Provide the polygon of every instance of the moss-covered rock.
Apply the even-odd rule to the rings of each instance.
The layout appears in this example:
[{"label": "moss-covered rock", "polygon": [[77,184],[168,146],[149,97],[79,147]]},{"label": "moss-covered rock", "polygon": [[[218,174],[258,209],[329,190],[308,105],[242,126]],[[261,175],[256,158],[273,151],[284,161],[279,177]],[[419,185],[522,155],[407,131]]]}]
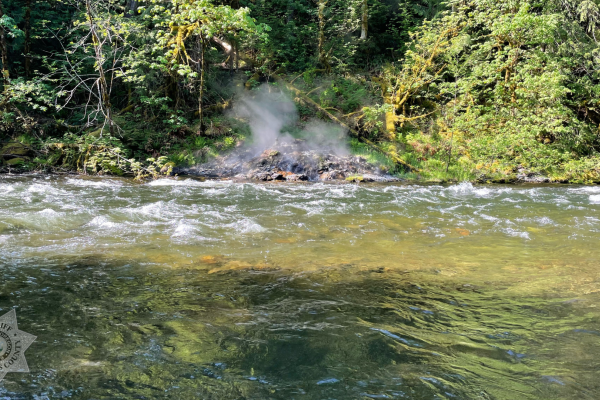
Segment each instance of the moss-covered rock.
[{"label": "moss-covered rock", "polygon": [[352,176],[348,176],[345,180],[351,182],[358,182],[356,183],[362,182],[364,181],[364,177],[360,175],[350,175]]},{"label": "moss-covered rock", "polygon": [[13,158],[4,161],[4,164],[10,166],[19,166],[25,164],[27,160],[25,158],[17,157],[18,158]]},{"label": "moss-covered rock", "polygon": [[32,152],[30,148],[21,143],[17,142],[12,142],[3,146],[0,150],[0,157],[5,158],[13,158],[18,156],[22,157],[31,155]]}]

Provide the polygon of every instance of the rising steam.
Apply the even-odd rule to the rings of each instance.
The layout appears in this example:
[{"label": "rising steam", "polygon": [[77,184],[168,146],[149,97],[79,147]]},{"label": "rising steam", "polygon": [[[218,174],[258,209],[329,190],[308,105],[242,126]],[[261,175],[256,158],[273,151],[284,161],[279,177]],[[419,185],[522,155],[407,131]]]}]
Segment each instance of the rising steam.
[{"label": "rising steam", "polygon": [[233,108],[232,113],[235,117],[246,119],[249,123],[253,138],[252,148],[257,155],[268,149],[279,149],[293,144],[295,151],[315,151],[321,153],[329,153],[338,156],[345,156],[350,154],[346,132],[342,127],[318,120],[309,121],[299,133],[297,128],[293,135],[288,132],[299,119],[298,111],[293,101],[284,93],[267,85],[263,85],[258,90],[242,95]]}]

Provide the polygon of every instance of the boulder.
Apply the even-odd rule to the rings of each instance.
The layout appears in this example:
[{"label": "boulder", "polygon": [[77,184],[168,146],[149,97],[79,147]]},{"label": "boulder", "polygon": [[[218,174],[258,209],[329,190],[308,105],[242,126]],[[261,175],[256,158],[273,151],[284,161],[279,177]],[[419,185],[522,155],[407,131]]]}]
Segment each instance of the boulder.
[{"label": "boulder", "polygon": [[253,175],[249,178],[251,179],[255,179],[261,181],[272,181],[273,179],[270,173],[265,172],[261,172],[256,174],[250,174]]},{"label": "boulder", "polygon": [[25,158],[17,157],[18,158],[13,158],[4,161],[5,165],[16,167],[17,166],[23,165],[27,161]]},{"label": "boulder", "polygon": [[12,142],[3,146],[0,150],[0,164],[16,167],[24,164],[29,160],[29,156],[34,155],[30,148],[18,142]]},{"label": "boulder", "polygon": [[293,182],[298,181],[308,181],[308,176],[304,174],[290,174],[286,176],[286,180],[289,181]]},{"label": "boulder", "polygon": [[12,142],[3,146],[0,150],[0,157],[7,159],[10,158],[22,157],[26,157],[32,155],[31,149],[23,144],[18,142]]},{"label": "boulder", "polygon": [[351,176],[350,181],[371,182],[387,182],[399,180],[387,174],[385,167],[367,162],[367,158],[358,156],[338,154],[327,147],[319,148],[310,147],[306,142],[297,140],[291,141],[287,140],[273,144],[270,148],[260,151],[252,147],[240,147],[225,155],[217,157],[204,164],[185,169],[185,173],[212,179],[219,178],[228,178],[264,181],[328,181],[343,180]]},{"label": "boulder", "polygon": [[271,179],[277,181],[281,181],[286,180],[286,179],[282,173],[277,172],[272,174],[271,175]]},{"label": "boulder", "polygon": [[537,173],[528,172],[522,169],[520,169],[518,174],[516,175],[516,179],[518,182],[529,183],[549,183],[550,179]]},{"label": "boulder", "polygon": [[340,180],[342,180],[346,178],[345,173],[341,171],[337,170],[336,170],[324,172],[320,175],[319,179],[323,181]]}]

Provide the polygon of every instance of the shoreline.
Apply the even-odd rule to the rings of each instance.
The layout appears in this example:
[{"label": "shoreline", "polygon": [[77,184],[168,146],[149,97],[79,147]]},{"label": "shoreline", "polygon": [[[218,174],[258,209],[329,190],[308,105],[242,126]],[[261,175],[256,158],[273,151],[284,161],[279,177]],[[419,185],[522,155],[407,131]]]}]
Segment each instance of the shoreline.
[{"label": "shoreline", "polygon": [[40,171],[6,171],[0,170],[0,178],[7,176],[43,176],[93,178],[118,178],[145,183],[165,179],[171,180],[188,179],[204,182],[207,181],[241,183],[270,184],[315,184],[319,183],[332,184],[388,185],[406,184],[425,185],[448,185],[465,183],[469,183],[473,185],[494,185],[540,187],[579,186],[599,186],[600,182],[596,183],[586,183],[563,181],[540,181],[532,180],[532,181],[513,179],[467,180],[449,180],[421,179],[405,178],[401,176],[393,176],[397,180],[383,181],[353,180],[343,179],[295,181],[275,180],[264,181],[251,179],[241,179],[233,177],[217,178],[188,174],[161,175],[153,178],[149,177],[140,179],[136,179],[134,174],[112,175],[114,174],[86,174],[75,171],[56,172]]}]

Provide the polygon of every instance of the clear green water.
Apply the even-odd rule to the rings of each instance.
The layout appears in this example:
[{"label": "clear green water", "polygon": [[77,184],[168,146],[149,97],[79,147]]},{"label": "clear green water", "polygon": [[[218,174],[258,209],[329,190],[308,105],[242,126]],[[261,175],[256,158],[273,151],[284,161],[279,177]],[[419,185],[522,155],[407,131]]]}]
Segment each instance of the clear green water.
[{"label": "clear green water", "polygon": [[118,179],[1,176],[0,181],[0,314],[16,307],[20,328],[39,337],[27,352],[31,374],[9,374],[0,384],[0,398],[149,399],[594,399],[600,398],[600,187],[565,186],[540,187],[455,185],[449,186],[392,185],[256,184],[161,180],[146,185]]}]

